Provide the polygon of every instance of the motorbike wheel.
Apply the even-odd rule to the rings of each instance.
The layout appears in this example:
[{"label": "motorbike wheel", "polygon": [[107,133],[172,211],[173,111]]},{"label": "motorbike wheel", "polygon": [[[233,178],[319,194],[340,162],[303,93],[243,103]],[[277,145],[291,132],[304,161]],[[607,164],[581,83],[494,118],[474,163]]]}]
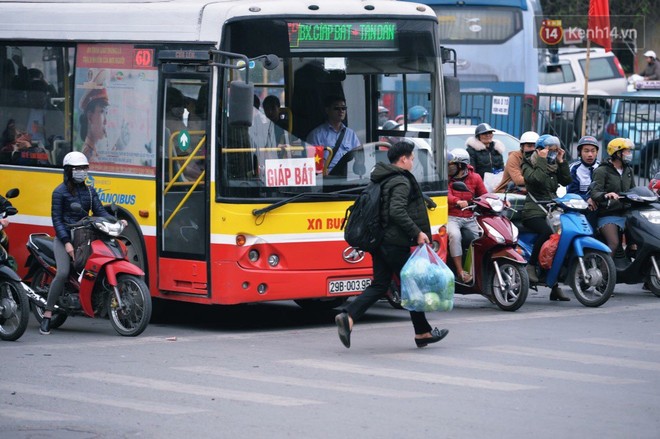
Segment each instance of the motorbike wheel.
[{"label": "motorbike wheel", "polygon": [[651,268],[651,272],[645,277],[645,281],[652,294],[653,294],[657,297],[660,297],[660,279],[655,275],[653,267]]},{"label": "motorbike wheel", "polygon": [[588,307],[598,307],[605,303],[611,296],[616,283],[616,268],[611,256],[605,252],[594,250],[585,250],[584,258],[584,264],[588,272],[596,279],[590,283],[586,282],[582,274],[579,262],[576,257],[573,265],[570,269],[568,282],[579,302]]},{"label": "motorbike wheel", "polygon": [[529,280],[527,272],[524,265],[504,259],[497,260],[504,285],[504,289],[500,289],[500,282],[495,269],[489,270],[489,287],[486,291],[491,294],[496,304],[501,310],[508,311],[516,311],[524,304],[527,298],[529,290]]},{"label": "motorbike wheel", "polygon": [[[47,300],[49,288],[52,281],[52,275],[43,269],[39,269],[34,275],[31,283],[31,287],[35,292],[46,300]],[[60,327],[66,320],[68,316],[65,312],[60,312],[58,313],[53,313],[50,324],[50,328],[55,329]],[[43,320],[43,316],[45,309],[32,303],[32,310],[33,314],[39,323]]]},{"label": "motorbike wheel", "polygon": [[395,309],[400,309],[398,310],[404,309],[401,304],[401,295],[400,286],[396,282],[392,281],[389,289],[386,294],[386,298],[389,304]]},{"label": "motorbike wheel", "polygon": [[29,301],[22,287],[18,282],[8,279],[4,279],[0,281],[0,339],[8,341],[14,341],[21,337],[27,328],[29,317]]},{"label": "motorbike wheel", "polygon": [[142,333],[146,328],[151,317],[152,307],[150,292],[145,282],[137,276],[126,274],[122,274],[117,277],[117,286],[120,296],[121,308],[115,296],[114,291],[110,290],[107,295],[107,308],[110,321],[113,327],[117,333],[123,336],[136,336]]}]

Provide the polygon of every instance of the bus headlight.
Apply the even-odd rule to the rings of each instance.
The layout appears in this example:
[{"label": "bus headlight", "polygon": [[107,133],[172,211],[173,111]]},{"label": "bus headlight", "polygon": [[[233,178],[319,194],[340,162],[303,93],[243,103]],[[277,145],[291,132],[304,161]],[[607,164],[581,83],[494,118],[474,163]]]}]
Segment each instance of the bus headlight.
[{"label": "bus headlight", "polygon": [[255,262],[257,262],[260,256],[259,251],[255,249],[253,249],[249,251],[248,256],[249,260],[254,263]]},{"label": "bus headlight", "polygon": [[268,264],[272,267],[276,267],[279,263],[280,259],[278,255],[274,254],[271,254],[268,258]]}]

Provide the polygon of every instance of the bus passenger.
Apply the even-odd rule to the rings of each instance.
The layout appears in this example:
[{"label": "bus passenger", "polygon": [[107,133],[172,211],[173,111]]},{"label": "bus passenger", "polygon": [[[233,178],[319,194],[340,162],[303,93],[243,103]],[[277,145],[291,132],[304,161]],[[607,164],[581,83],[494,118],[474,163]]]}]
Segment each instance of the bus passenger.
[{"label": "bus passenger", "polygon": [[[387,154],[390,164],[377,162],[371,176],[372,181],[378,183],[387,178],[382,184],[381,221],[387,224],[384,239],[379,252],[372,253],[373,265],[373,283],[351,302],[335,319],[340,340],[346,348],[350,348],[350,336],[354,322],[362,317],[369,307],[385,296],[394,275],[398,277],[401,270],[410,256],[410,246],[428,243],[431,235],[430,222],[420,186],[412,173],[414,156],[414,145],[409,142],[399,142],[389,149]],[[420,348],[442,340],[448,333],[447,329],[432,328],[426,318],[424,313],[411,311],[410,315],[415,333],[415,345]]]},{"label": "bus passenger", "polygon": [[[64,171],[64,182],[57,186],[52,194],[51,216],[56,235],[53,244],[53,249],[57,270],[56,274],[51,283],[48,294],[47,303],[40,326],[40,333],[44,335],[50,334],[50,320],[58,299],[69,276],[70,266],[74,256],[74,249],[71,238],[71,229],[66,225],[75,223],[85,217],[91,209],[94,215],[113,218],[103,207],[95,190],[86,184],[89,162],[86,156],[80,152],[75,151],[67,154],[63,159]],[[71,203],[80,203],[83,211],[74,211],[71,207]]]},{"label": "bus passenger", "polygon": [[480,123],[475,130],[475,136],[467,139],[466,144],[466,148],[470,156],[470,161],[475,170],[483,179],[486,172],[493,173],[497,173],[504,169],[504,162],[503,155],[505,151],[505,146],[498,140],[493,139],[494,129],[489,125],[485,123]]},{"label": "bus passenger", "polygon": [[[624,206],[619,200],[619,194],[628,191],[635,186],[634,175],[631,164],[634,144],[630,139],[622,138],[615,138],[608,143],[607,152],[609,157],[608,161],[600,165],[593,173],[592,199],[598,204],[598,224],[599,230],[614,255],[620,244],[620,232],[625,231],[625,219],[621,216]],[[614,258],[615,264],[621,259]]]},{"label": "bus passenger", "polygon": [[[332,147],[333,152],[331,161],[328,166],[328,173],[335,175],[346,175],[346,163],[335,171],[335,167],[343,157],[354,149],[360,146],[360,142],[355,132],[343,123],[347,114],[347,108],[345,98],[338,96],[330,96],[325,99],[324,104],[326,116],[326,121],[311,131],[307,138],[307,142],[313,145]],[[327,154],[325,158],[327,161]]]},{"label": "bus passenger", "polygon": [[[559,185],[567,185],[571,183],[571,179],[568,162],[564,160],[565,152],[560,146],[560,141],[556,136],[541,135],[536,144],[536,151],[524,159],[523,166],[523,172],[527,193],[522,218],[523,225],[530,230],[538,234],[527,268],[530,282],[539,283],[537,272],[538,257],[543,243],[549,239],[553,232],[546,220],[546,211],[537,202],[542,201],[549,201],[556,197],[556,193]],[[549,300],[567,301],[571,299],[564,295],[558,285],[553,285]]]}]

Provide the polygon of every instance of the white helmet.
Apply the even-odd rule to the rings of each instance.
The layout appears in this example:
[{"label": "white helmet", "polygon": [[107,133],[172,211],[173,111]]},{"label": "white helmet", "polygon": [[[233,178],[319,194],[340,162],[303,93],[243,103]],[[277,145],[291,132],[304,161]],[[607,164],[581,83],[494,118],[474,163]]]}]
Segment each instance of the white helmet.
[{"label": "white helmet", "polygon": [[539,137],[539,136],[540,135],[533,131],[527,131],[522,134],[519,141],[520,144],[525,144],[530,143],[535,144]]},{"label": "white helmet", "polygon": [[451,157],[449,163],[454,163],[467,165],[470,164],[470,157],[468,153],[465,149],[456,148],[450,151]]},{"label": "white helmet", "polygon": [[643,56],[646,57],[651,57],[655,59],[657,58],[656,53],[652,50],[647,50],[649,51],[645,52]]},{"label": "white helmet", "polygon": [[81,166],[90,166],[87,158],[82,152],[74,151],[65,155],[63,162],[63,166],[70,166],[74,167]]}]

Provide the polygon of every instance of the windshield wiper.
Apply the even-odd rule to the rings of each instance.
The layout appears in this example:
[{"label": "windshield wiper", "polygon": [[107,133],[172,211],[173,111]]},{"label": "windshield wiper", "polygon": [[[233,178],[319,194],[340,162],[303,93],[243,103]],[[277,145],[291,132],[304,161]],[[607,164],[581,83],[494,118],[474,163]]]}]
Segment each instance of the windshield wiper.
[{"label": "windshield wiper", "polygon": [[352,188],[330,192],[325,193],[323,192],[304,192],[271,204],[261,209],[254,209],[252,212],[253,216],[259,216],[299,199],[308,197],[313,198],[337,198],[342,195],[351,193],[357,191],[362,191],[365,186],[358,186]]}]

